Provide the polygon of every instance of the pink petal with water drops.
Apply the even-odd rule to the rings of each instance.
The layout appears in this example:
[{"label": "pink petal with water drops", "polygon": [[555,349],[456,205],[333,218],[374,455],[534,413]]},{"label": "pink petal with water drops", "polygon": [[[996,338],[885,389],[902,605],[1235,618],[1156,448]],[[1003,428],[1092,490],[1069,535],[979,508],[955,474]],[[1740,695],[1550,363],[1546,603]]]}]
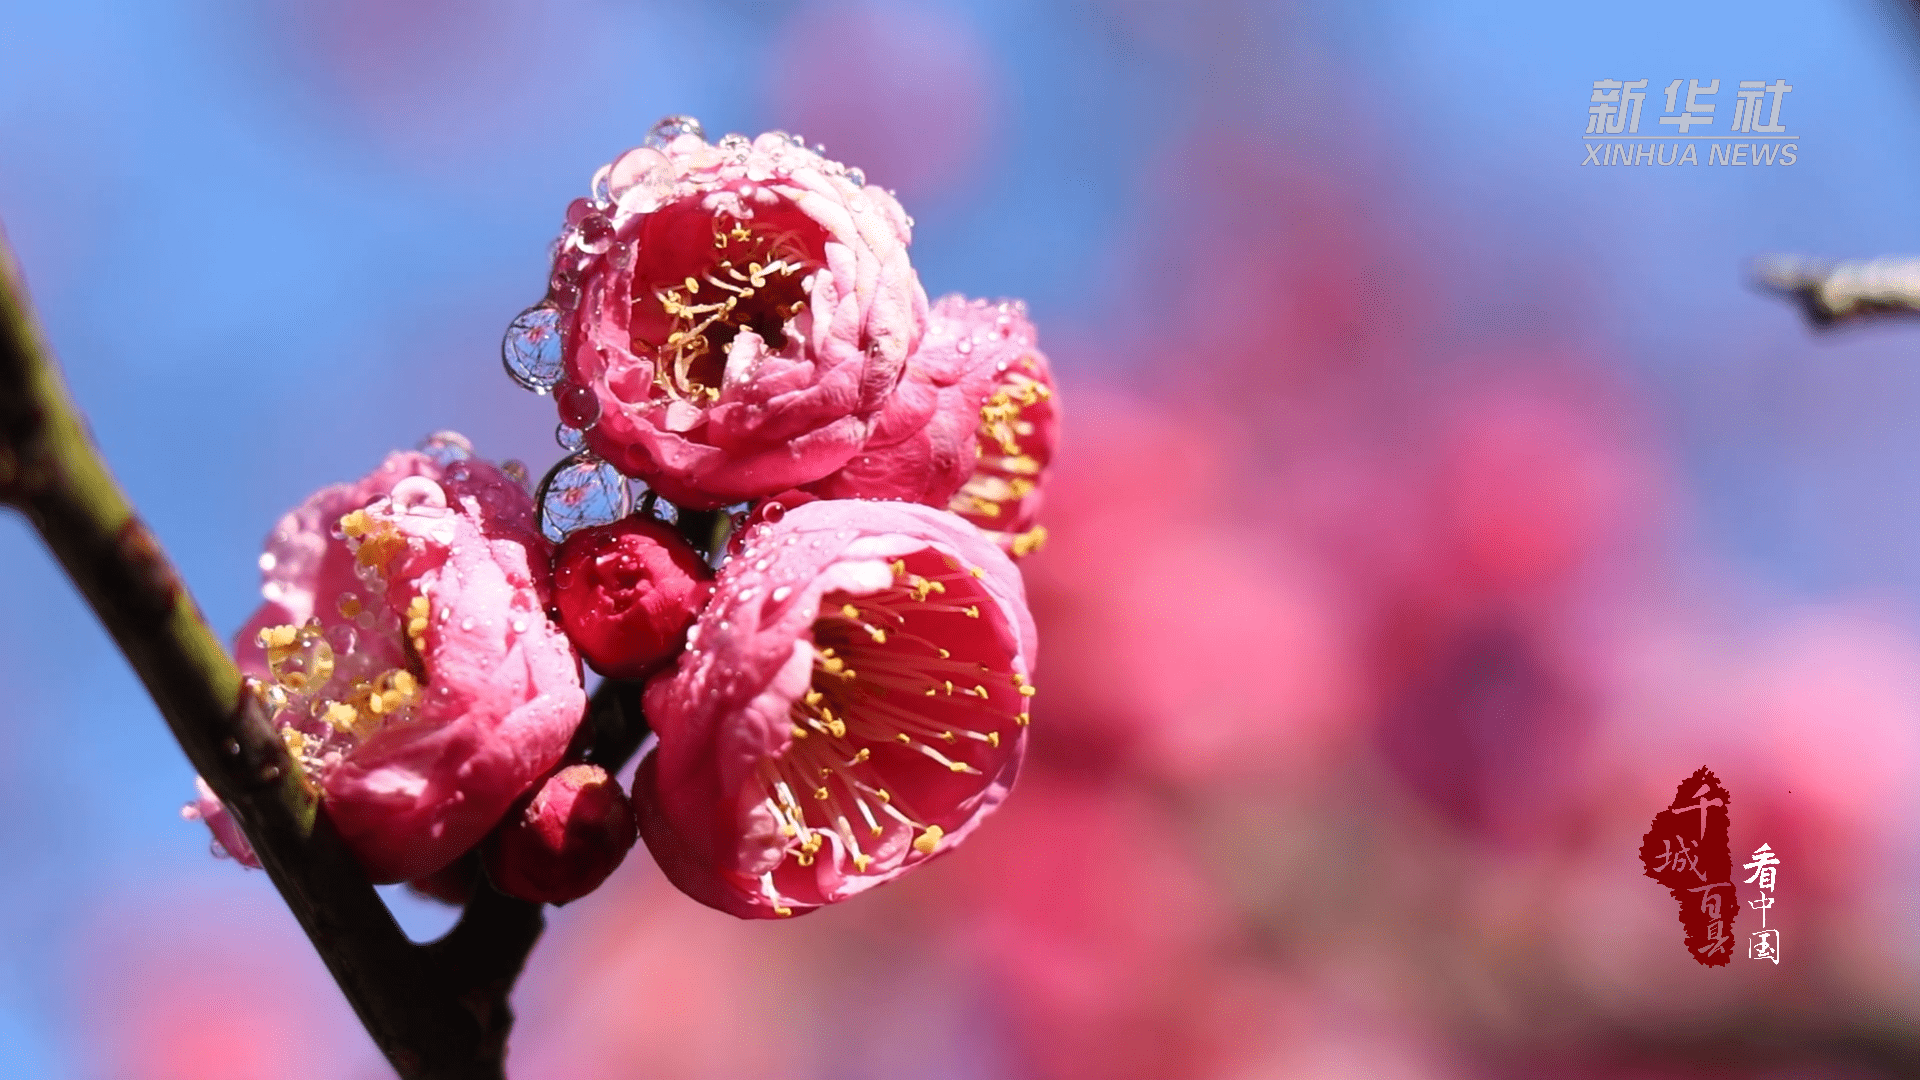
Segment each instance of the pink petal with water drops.
[{"label": "pink petal with water drops", "polygon": [[244,672],[262,681],[283,739],[336,826],[375,881],[411,880],[439,870],[479,841],[524,790],[557,763],[585,710],[577,658],[561,630],[546,617],[550,547],[535,527],[530,497],[512,477],[461,449],[456,454],[394,453],[364,480],[325,488],[279,522],[262,557],[264,603],[239,634],[235,653]]},{"label": "pink petal with water drops", "polygon": [[1000,335],[995,320],[1001,312],[988,303],[951,295],[940,299],[930,311],[927,335],[908,361],[900,386],[888,400],[865,447],[845,466],[806,489],[823,497],[903,500],[944,507],[973,474],[981,459],[978,435],[984,420],[982,411],[1001,376],[999,367],[1018,360],[1031,343],[1031,333],[1017,339]]},{"label": "pink petal with water drops", "polygon": [[591,390],[600,405],[586,440],[592,450],[678,504],[708,509],[809,483],[842,466],[862,448],[926,326],[927,301],[907,257],[910,221],[890,194],[858,184],[844,168],[776,132],[751,141],[733,135],[712,146],[697,134],[684,134],[623,154],[603,172],[601,201],[570,223],[556,258],[552,299],[559,313],[567,385]]},{"label": "pink petal with water drops", "polygon": [[639,768],[634,793],[643,836],[670,879],[697,900],[742,917],[782,917],[848,898],[911,869],[961,843],[1006,796],[1024,754],[1036,639],[1019,574],[1001,551],[970,525],[951,514],[918,505],[835,500],[809,503],[759,526],[719,576],[714,599],[697,623],[675,670],[658,675],[647,689],[646,709],[660,742]]}]

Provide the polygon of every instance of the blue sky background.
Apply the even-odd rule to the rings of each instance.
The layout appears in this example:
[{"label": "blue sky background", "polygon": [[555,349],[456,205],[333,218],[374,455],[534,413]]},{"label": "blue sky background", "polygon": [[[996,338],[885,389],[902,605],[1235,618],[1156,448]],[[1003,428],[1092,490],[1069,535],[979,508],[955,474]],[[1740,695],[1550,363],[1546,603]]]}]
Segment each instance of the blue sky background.
[{"label": "blue sky background", "polygon": [[[925,3],[986,57],[987,142],[964,180],[916,203],[915,258],[930,291],[1026,296],[1047,334],[1092,341],[1158,316],[1129,302],[1152,277],[1135,240],[1182,214],[1151,166],[1197,131],[1236,131],[1307,161],[1364,151],[1389,220],[1458,272],[1441,298],[1464,334],[1545,327],[1613,358],[1649,399],[1690,484],[1699,536],[1770,595],[1869,597],[1920,614],[1920,322],[1812,336],[1792,309],[1745,286],[1745,261],[1768,250],[1851,257],[1920,251],[1920,53],[1890,5],[1750,3],[1568,5],[1392,2],[1234,7],[1231,48],[1205,37],[1211,10],[1157,0]],[[551,411],[510,387],[496,363],[499,330],[540,291],[546,243],[591,171],[669,111],[701,116],[711,134],[780,124],[779,43],[818,4],[485,0],[480,28],[414,77],[343,74],[299,20],[318,0],[0,0],[0,210],[72,384],[114,469],[224,634],[258,603],[254,558],[274,518],[320,484],[362,474],[386,451],[443,426],[465,429],[488,455],[551,462]],[[206,835],[177,818],[192,775],[145,696],[22,520],[0,514],[0,1039],[0,1076],[78,1076],[85,993],[67,959],[84,927],[161,880],[262,898],[276,909],[263,880],[205,858]],[[1586,99],[1595,78],[1650,78],[1653,92],[1673,78],[1722,79],[1722,117],[1741,78],[1792,82],[1783,120],[1801,137],[1799,165],[1771,169],[1580,168]],[[1069,379],[1101,373],[1099,349],[1055,352]]]}]

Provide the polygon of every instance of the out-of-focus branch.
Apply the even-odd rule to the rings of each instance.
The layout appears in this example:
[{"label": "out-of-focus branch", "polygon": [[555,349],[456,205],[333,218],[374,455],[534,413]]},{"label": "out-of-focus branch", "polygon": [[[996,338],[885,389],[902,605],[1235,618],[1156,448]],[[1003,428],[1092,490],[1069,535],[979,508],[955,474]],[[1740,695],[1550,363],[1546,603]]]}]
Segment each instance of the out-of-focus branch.
[{"label": "out-of-focus branch", "polygon": [[138,518],[93,444],[34,318],[13,253],[0,232],[0,502],[18,508],[29,519],[139,675],[189,760],[239,820],[262,864],[379,1047],[406,1080],[499,1080],[511,1016],[506,997],[544,923],[539,906],[501,896],[483,883],[453,932],[429,946],[412,945],[290,766],[264,706],[212,632],[157,540]]},{"label": "out-of-focus branch", "polygon": [[650,733],[650,728],[642,710],[641,700],[644,683],[609,678],[603,682],[590,699],[585,727],[593,739],[584,752],[589,763],[601,766],[610,775],[620,771]]},{"label": "out-of-focus branch", "polygon": [[1824,327],[1872,316],[1899,315],[1920,315],[1920,258],[1892,257],[1861,261],[1830,263],[1797,256],[1770,256],[1756,261],[1753,271],[1757,286],[1796,299],[1814,325]]}]

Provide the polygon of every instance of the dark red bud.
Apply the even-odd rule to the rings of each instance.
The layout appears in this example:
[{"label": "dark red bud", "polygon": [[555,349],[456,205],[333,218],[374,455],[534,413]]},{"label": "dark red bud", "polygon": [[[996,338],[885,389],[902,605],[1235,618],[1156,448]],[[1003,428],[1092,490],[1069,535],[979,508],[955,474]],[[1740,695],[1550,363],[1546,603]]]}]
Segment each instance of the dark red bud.
[{"label": "dark red bud", "polygon": [[575,532],[562,543],[555,556],[554,597],[563,627],[588,664],[604,676],[640,680],[673,660],[683,648],[686,631],[707,601],[713,573],[696,550],[668,524],[635,515],[621,521]]},{"label": "dark red bud", "polygon": [[592,892],[617,868],[637,839],[637,824],[631,804],[617,782],[597,765],[568,765],[547,778],[517,804],[482,847],[487,876],[500,891],[527,901],[564,904]]}]

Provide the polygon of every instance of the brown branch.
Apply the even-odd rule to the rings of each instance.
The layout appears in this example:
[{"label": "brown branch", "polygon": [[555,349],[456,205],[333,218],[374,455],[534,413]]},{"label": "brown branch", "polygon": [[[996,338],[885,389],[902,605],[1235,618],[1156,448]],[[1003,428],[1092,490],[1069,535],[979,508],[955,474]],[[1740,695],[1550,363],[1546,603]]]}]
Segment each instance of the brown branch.
[{"label": "brown branch", "polygon": [[1920,258],[1901,257],[1837,263],[1829,263],[1797,256],[1772,256],[1756,261],[1752,276],[1760,288],[1796,299],[1813,326],[1826,327],[1874,316],[1920,315]]},{"label": "brown branch", "polygon": [[378,1046],[405,1080],[499,1080],[511,1017],[506,997],[544,923],[539,906],[501,896],[483,883],[453,932],[427,947],[410,943],[293,771],[258,694],[244,682],[152,533],[139,520],[93,444],[35,320],[12,252],[0,231],[0,500],[27,516],[139,675],[189,760],[239,820],[264,867]]},{"label": "brown branch", "polygon": [[608,678],[597,689],[588,703],[585,728],[591,739],[584,752],[585,761],[602,767],[610,775],[619,772],[651,731],[642,709],[641,698],[645,683]]}]

